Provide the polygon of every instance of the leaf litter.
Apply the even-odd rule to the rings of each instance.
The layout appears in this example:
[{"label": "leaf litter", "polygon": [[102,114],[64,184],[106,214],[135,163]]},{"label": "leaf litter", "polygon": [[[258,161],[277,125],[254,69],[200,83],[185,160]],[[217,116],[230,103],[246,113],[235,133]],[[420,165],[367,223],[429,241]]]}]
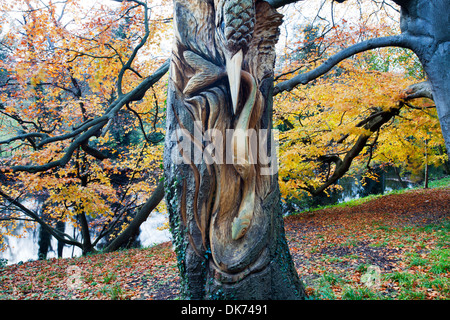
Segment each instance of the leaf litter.
[{"label": "leaf litter", "polygon": [[[387,195],[353,207],[343,206],[302,213],[285,218],[286,235],[295,266],[310,299],[450,299],[450,187],[433,189],[413,190],[400,194]],[[170,241],[150,248],[121,250],[113,253],[89,255],[85,257],[32,261],[0,268],[0,299],[58,300],[67,299],[111,300],[118,299],[163,300],[180,299],[180,281],[175,254]],[[379,272],[370,279],[369,269]]]}]

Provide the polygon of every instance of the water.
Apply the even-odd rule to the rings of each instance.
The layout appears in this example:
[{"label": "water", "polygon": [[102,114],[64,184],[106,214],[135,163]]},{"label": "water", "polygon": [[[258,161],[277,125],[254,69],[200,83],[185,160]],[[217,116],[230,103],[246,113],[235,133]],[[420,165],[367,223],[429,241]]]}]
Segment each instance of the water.
[{"label": "water", "polygon": [[153,246],[160,243],[172,240],[171,232],[167,229],[159,230],[158,228],[162,227],[166,222],[168,218],[166,213],[152,213],[150,217],[141,225],[140,230],[140,234],[138,239],[143,247],[148,247]]},{"label": "water", "polygon": [[378,176],[377,180],[366,179],[363,184],[361,176],[351,177],[344,177],[338,180],[338,184],[341,188],[341,190],[328,192],[328,195],[313,197],[307,197],[299,201],[295,200],[295,199],[283,202],[283,213],[285,216],[310,209],[316,207],[330,205],[347,202],[351,200],[358,199],[373,194],[383,194],[395,190],[415,187],[416,185],[407,181],[400,182],[397,176],[392,168],[388,168],[385,172],[381,170],[377,172]]},{"label": "water", "polygon": [[[25,234],[24,231],[23,224],[19,224],[15,231],[15,234],[24,234],[24,237],[19,238],[12,236],[6,236],[5,241],[7,245],[6,250],[0,253],[0,258],[7,259],[9,265],[30,260],[38,260],[38,251],[39,247],[38,243],[39,237],[39,227],[32,229],[28,229]],[[73,257],[81,255],[81,249],[74,246],[64,246],[63,253],[63,257]],[[57,257],[57,240],[53,237],[51,237],[51,243],[47,258]],[[65,232],[68,234],[73,234],[73,226],[67,224]]]},{"label": "water", "polygon": [[[24,237],[20,238],[13,236],[6,236],[5,239],[7,246],[6,250],[0,253],[0,259],[7,259],[8,265],[31,260],[37,260],[39,247],[38,243],[39,237],[39,226],[26,232]],[[138,240],[143,247],[148,247],[171,240],[171,236],[170,231],[166,229],[160,230],[158,228],[162,227],[167,220],[167,213],[153,212],[144,223],[140,226],[140,234]],[[63,251],[62,257],[67,258],[81,256],[82,252],[80,248],[73,246],[69,246],[65,245]],[[57,258],[57,240],[51,236],[51,244],[46,258]],[[74,229],[72,225],[66,223],[65,233],[74,236]],[[14,233],[18,235],[23,233],[23,224],[20,224]],[[75,234],[79,233],[76,230]]]}]

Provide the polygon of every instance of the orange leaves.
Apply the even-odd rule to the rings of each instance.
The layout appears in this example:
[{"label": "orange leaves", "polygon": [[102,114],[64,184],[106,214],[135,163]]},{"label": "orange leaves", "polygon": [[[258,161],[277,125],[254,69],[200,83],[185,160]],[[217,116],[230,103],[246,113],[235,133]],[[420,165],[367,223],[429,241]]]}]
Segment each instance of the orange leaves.
[{"label": "orange leaves", "polygon": [[[102,115],[117,98],[118,74],[144,36],[144,9],[129,1],[105,5],[72,0],[61,2],[33,0],[12,2],[0,0],[3,47],[8,48],[1,57],[0,68],[8,83],[1,91],[0,135],[6,139],[22,133],[36,135],[29,138],[16,140],[5,148],[1,145],[2,157],[8,151],[8,158],[0,158],[0,166],[25,165],[44,165],[56,161],[64,156],[73,142],[80,136],[76,131],[85,124]],[[159,175],[162,146],[145,142],[145,134],[164,133],[163,117],[165,110],[165,83],[156,85],[139,101],[135,101],[128,106],[134,113],[124,107],[104,128],[70,153],[71,157],[65,167],[38,174],[24,173],[16,174],[14,183],[25,195],[45,195],[48,214],[54,218],[64,220],[81,213],[95,217],[95,223],[111,222],[113,213],[119,218],[123,218],[143,202],[152,190]],[[159,42],[170,27],[162,15],[172,13],[159,8],[151,11],[150,32],[147,42],[123,77],[123,91],[128,92],[133,89],[158,66],[166,49]],[[52,143],[40,144],[44,139],[53,139]],[[17,24],[11,24],[16,18],[21,21]],[[12,18],[12,12],[21,13]],[[101,160],[107,155],[111,160]]]},{"label": "orange leaves", "polygon": [[[385,196],[354,207],[336,207],[313,212],[306,212],[285,218],[286,233],[291,253],[298,272],[311,298],[328,299],[449,299],[448,283],[449,271],[446,261],[449,253],[448,247],[441,247],[447,237],[443,236],[449,221],[442,208],[449,208],[449,187],[442,189],[415,190],[402,194]],[[354,296],[356,292],[372,294],[367,296]],[[378,272],[370,273],[370,269]],[[368,281],[370,276],[375,277]]]},{"label": "orange leaves", "polygon": [[171,251],[169,242],[149,249],[133,249],[106,254],[98,254],[85,257],[70,259],[52,259],[25,263],[19,266],[15,265],[6,267],[2,273],[2,281],[0,285],[0,299],[30,299],[34,300],[63,299],[113,300],[122,299],[132,300],[137,299],[172,299],[178,296],[179,292],[175,253]]},{"label": "orange leaves", "polygon": [[[360,138],[369,137],[365,147],[353,161],[353,169],[365,172],[370,158],[370,165],[392,163],[409,167],[412,171],[417,172],[423,169],[425,152],[429,163],[440,164],[445,160],[446,154],[438,149],[444,145],[438,122],[434,109],[406,108],[402,105],[404,89],[417,81],[423,73],[416,57],[405,49],[391,48],[382,48],[358,54],[341,62],[327,74],[303,86],[299,86],[290,92],[279,94],[274,98],[275,123],[282,132],[280,136],[280,183],[283,196],[288,197],[298,193],[297,189],[319,185],[332,175],[335,169],[334,161],[342,160]],[[289,71],[293,66],[315,61],[319,62],[342,49],[362,40],[392,34],[392,26],[380,24],[368,25],[356,25],[346,21],[341,21],[328,33],[320,37],[312,31],[319,28],[310,27],[303,30],[309,41],[319,47],[329,47],[321,56],[314,49],[308,52],[302,43],[293,52],[291,57],[284,57],[286,63],[283,67],[283,81],[293,75]],[[372,119],[384,112],[399,113],[399,116],[384,124],[378,129],[369,130]],[[333,156],[333,163],[324,163],[318,159],[323,156]],[[413,101],[419,106],[424,106],[423,101]],[[310,63],[304,70],[317,66]]]}]

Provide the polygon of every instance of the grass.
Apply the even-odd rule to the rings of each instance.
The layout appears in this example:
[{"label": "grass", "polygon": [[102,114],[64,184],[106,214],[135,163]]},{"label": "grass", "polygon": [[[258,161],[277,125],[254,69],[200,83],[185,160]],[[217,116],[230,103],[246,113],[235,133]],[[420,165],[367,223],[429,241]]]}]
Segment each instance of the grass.
[{"label": "grass", "polygon": [[[305,285],[310,299],[377,300],[450,300],[450,237],[449,196],[450,178],[430,183],[433,188],[426,189],[420,188],[400,190],[383,195],[371,196],[336,205],[319,208],[287,217],[287,233],[294,258],[299,252],[301,259],[296,260],[299,273]],[[376,284],[368,286],[364,279],[368,277],[368,269],[372,266],[379,266],[380,270]],[[302,234],[302,239],[296,238],[295,234]]]},{"label": "grass", "polygon": [[446,177],[441,179],[435,180],[431,180],[429,183],[429,188],[441,188],[450,186],[450,177]]},{"label": "grass", "polygon": [[[446,221],[441,224],[433,224],[417,228],[397,228],[396,230],[399,234],[396,245],[403,244],[404,252],[398,258],[400,259],[395,269],[391,271],[382,270],[379,276],[379,284],[375,288],[364,286],[362,279],[371,265],[369,261],[356,265],[352,268],[348,267],[342,272],[332,266],[342,264],[347,265],[358,256],[350,255],[339,257],[327,255],[322,256],[322,261],[326,261],[328,265],[323,274],[313,281],[308,283],[307,288],[310,299],[331,300],[339,299],[346,300],[399,300],[450,299],[450,252],[448,227],[450,222]],[[382,241],[385,246],[389,246],[389,241]],[[416,239],[411,242],[411,238]]]},{"label": "grass", "polygon": [[[327,205],[314,207],[298,213],[293,214],[306,213],[311,213],[322,210],[326,209],[339,208],[350,208],[354,207],[359,206],[370,201],[375,200],[381,198],[385,196],[396,194],[403,194],[412,190],[419,190],[424,188],[422,187],[416,187],[412,188],[407,188],[394,190],[381,194],[371,195],[354,199],[344,202],[336,204]],[[429,189],[443,188],[450,187],[450,176],[446,177],[436,180],[429,180]]]}]

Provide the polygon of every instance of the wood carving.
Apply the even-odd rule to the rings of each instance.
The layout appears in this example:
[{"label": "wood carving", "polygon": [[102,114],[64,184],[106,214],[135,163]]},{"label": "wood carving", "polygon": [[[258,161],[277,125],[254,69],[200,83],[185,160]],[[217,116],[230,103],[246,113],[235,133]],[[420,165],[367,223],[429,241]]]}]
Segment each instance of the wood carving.
[{"label": "wood carving", "polygon": [[[165,164],[167,195],[172,228],[178,228],[180,223],[184,230],[175,242],[178,247],[179,260],[185,273],[186,284],[184,289],[190,297],[203,298],[218,291],[224,292],[224,285],[251,282],[269,272],[274,272],[271,266],[279,246],[279,237],[285,237],[280,233],[279,200],[277,176],[261,174],[262,165],[253,138],[263,129],[270,129],[272,79],[275,54],[274,50],[282,18],[270,5],[263,1],[247,0],[174,0],[174,22],[175,38],[171,63],[168,104],[167,137],[181,128],[185,134],[176,134],[176,140],[166,139]],[[182,154],[184,164],[174,165],[171,158],[175,150]],[[295,270],[293,279],[295,291],[302,291]],[[241,291],[233,289],[235,295],[248,299],[247,289]],[[258,142],[267,148],[271,139],[267,136]],[[186,141],[190,141],[194,150],[193,154],[186,150]],[[182,184],[176,184],[176,176],[183,180]],[[201,161],[196,161],[196,154],[202,154]]]}]

